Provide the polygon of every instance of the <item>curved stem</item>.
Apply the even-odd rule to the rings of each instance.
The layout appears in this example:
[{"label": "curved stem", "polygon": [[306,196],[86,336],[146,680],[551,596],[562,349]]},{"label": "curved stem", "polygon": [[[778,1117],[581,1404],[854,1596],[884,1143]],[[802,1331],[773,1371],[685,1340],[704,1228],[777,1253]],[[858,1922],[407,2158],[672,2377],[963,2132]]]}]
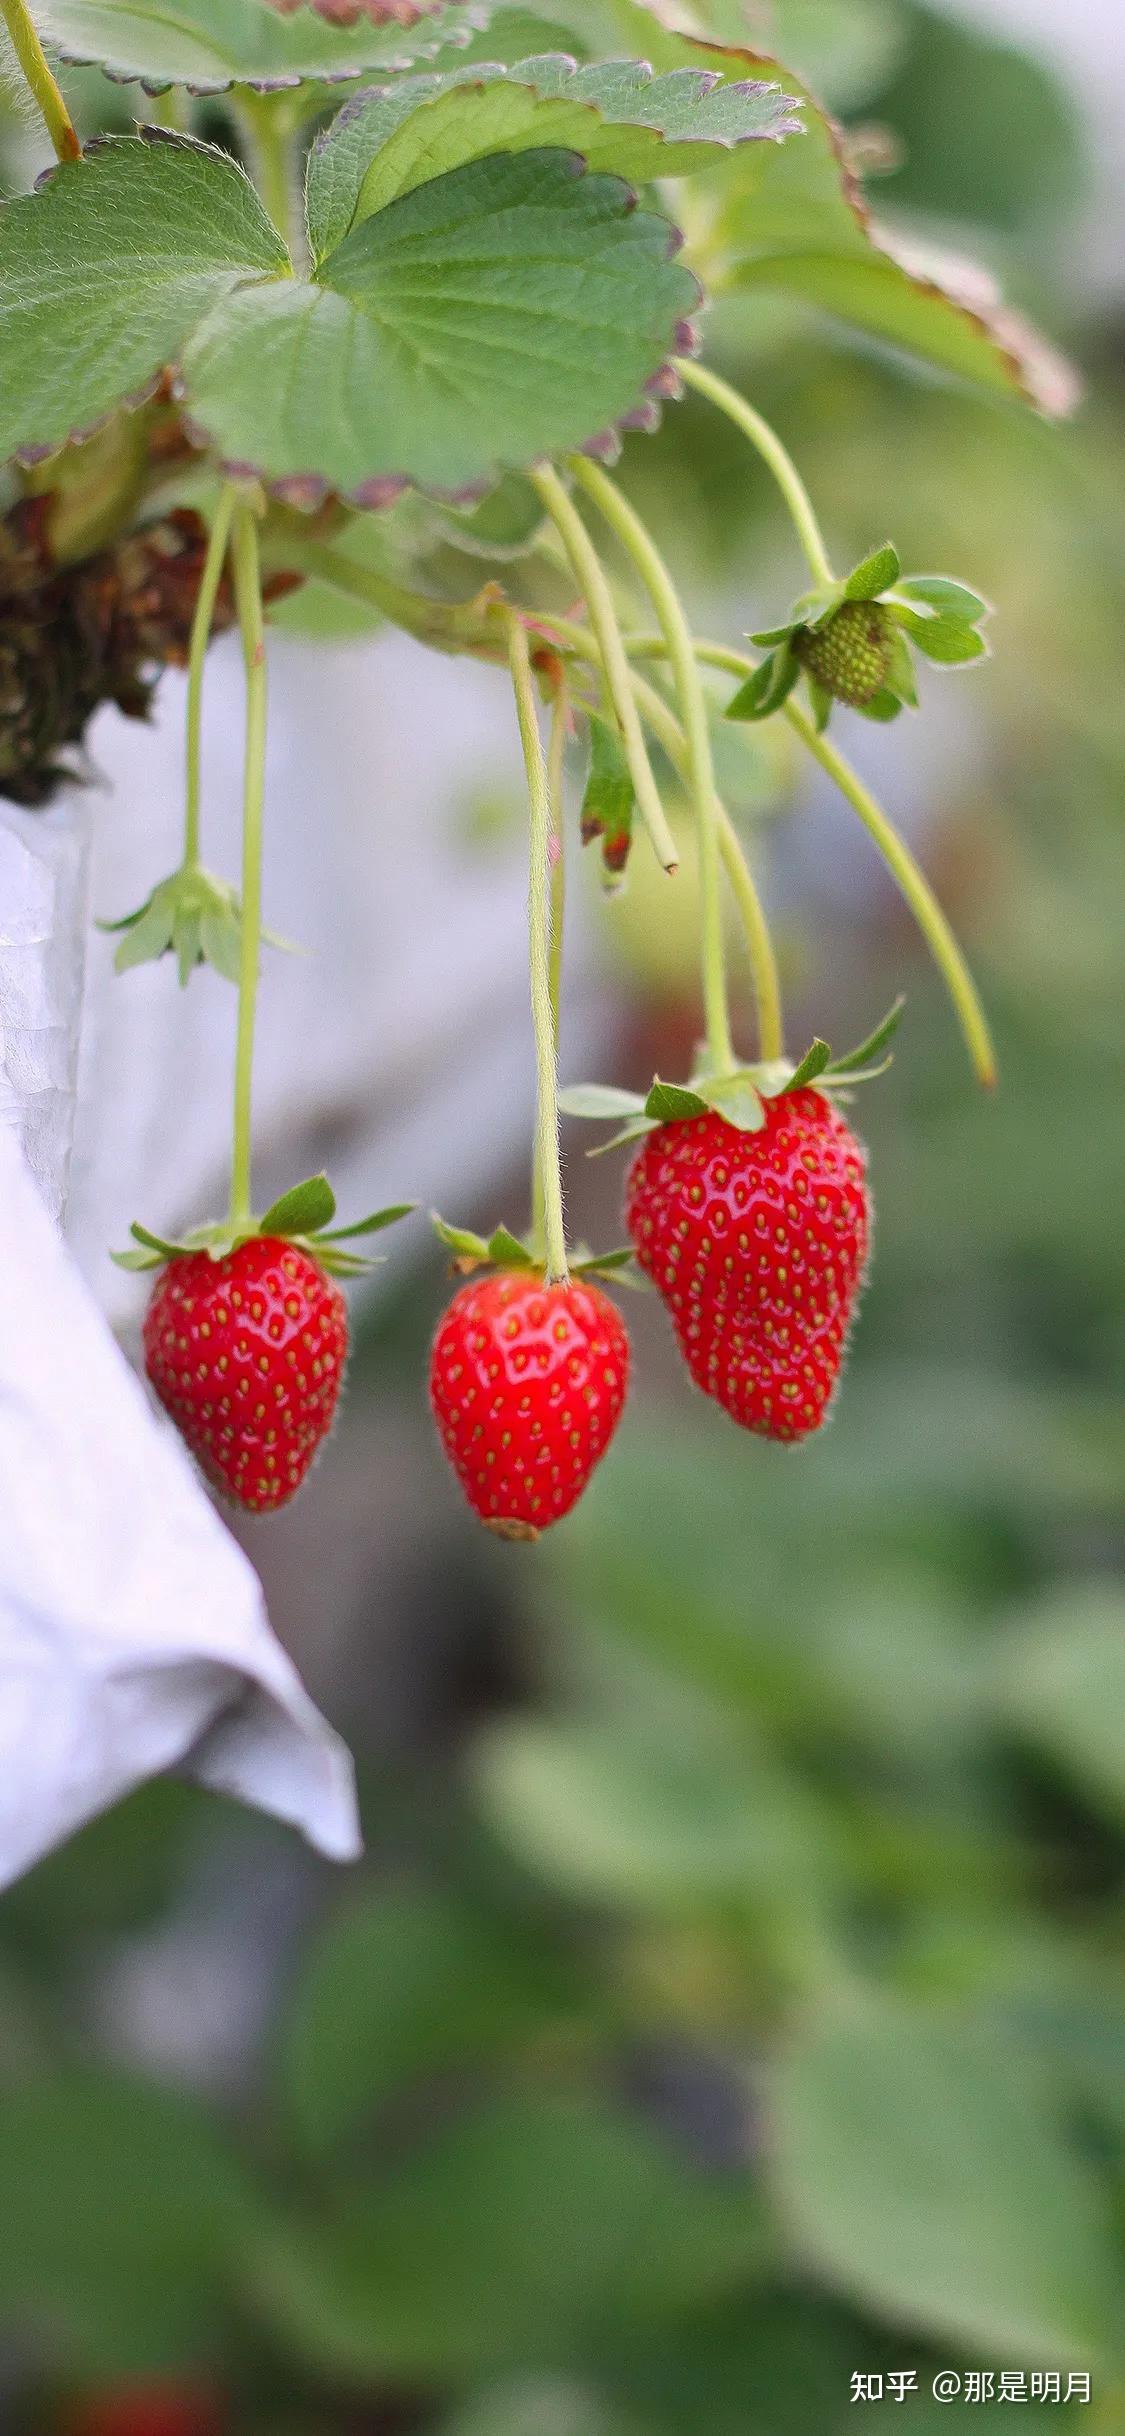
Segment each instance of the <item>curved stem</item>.
[{"label": "curved stem", "polygon": [[586,603],[614,714],[619,726],[638,804],[662,867],[671,874],[677,867],[678,853],[660,801],[630,685],[628,667],[609,583],[582,521],[556,471],[545,466],[530,474],[531,480],[558,531],[574,575]]},{"label": "curved stem", "polygon": [[[724,805],[715,795],[714,808],[719,848],[746,938],[757,1003],[760,1053],[763,1061],[774,1062],[785,1056],[780,984],[772,938],[765,911],[736,830]],[[641,711],[675,766],[686,774],[688,763],[687,737],[662,696],[641,677],[633,675],[634,694]]]},{"label": "curved stem", "polygon": [[235,507],[233,526],[234,575],[246,670],[246,737],[244,785],[240,971],[230,1217],[234,1228],[251,1223],[251,1170],[252,1088],[256,1007],[260,957],[262,853],[268,691],[257,523],[254,509],[242,499]]},{"label": "curved stem", "polygon": [[708,1049],[713,1072],[724,1075],[736,1064],[727,1002],[715,778],[707,705],[685,613],[665,562],[642,521],[601,467],[579,457],[570,460],[571,473],[617,536],[650,593],[668,647],[687,744],[688,777],[699,837],[701,923],[701,968]]},{"label": "curved stem", "polygon": [[198,868],[200,857],[200,815],[203,689],[205,661],[238,494],[232,485],[225,485],[220,495],[211,530],[193,621],[190,642],[186,745],[187,765],[183,867]]},{"label": "curved stem", "polygon": [[530,833],[529,941],[531,997],[537,1071],[535,1166],[540,1207],[536,1211],[537,1228],[541,1221],[547,1281],[566,1283],[568,1271],[559,1151],[559,1121],[555,1018],[552,1002],[551,844],[553,824],[551,792],[539,725],[527,632],[516,616],[508,617],[509,659],[529,787]]},{"label": "curved stem", "polygon": [[811,720],[791,699],[784,707],[784,714],[804,744],[852,805],[875,842],[921,930],[947,985],[978,1079],[985,1088],[993,1089],[998,1079],[995,1052],[982,1004],[956,937],[923,871],[870,790],[827,738],[818,734]]},{"label": "curved stem", "polygon": [[291,112],[284,97],[249,93],[241,95],[238,114],[261,200],[296,262],[304,251],[304,214],[293,163],[293,128]]},{"label": "curved stem", "polygon": [[677,359],[675,369],[683,380],[718,407],[746,436],[770,468],[784,496],[816,585],[829,586],[835,581],[812,502],[796,466],[772,428],[730,384],[690,358]]},{"label": "curved stem", "polygon": [[81,155],[81,144],[59,87],[49,65],[34,23],[24,0],[0,0],[0,11],[14,50],[16,59],[43,118],[56,155],[61,162],[78,160]]},{"label": "curved stem", "polygon": [[[566,875],[563,812],[564,757],[570,718],[570,682],[565,668],[560,661],[553,701],[547,766],[551,819],[549,854],[550,868],[550,922],[549,987],[556,1070],[559,1050],[563,946],[565,926]],[[545,1259],[545,1181],[542,1163],[542,1148],[537,1128],[533,1167],[532,1214],[532,1240],[538,1254]]]}]

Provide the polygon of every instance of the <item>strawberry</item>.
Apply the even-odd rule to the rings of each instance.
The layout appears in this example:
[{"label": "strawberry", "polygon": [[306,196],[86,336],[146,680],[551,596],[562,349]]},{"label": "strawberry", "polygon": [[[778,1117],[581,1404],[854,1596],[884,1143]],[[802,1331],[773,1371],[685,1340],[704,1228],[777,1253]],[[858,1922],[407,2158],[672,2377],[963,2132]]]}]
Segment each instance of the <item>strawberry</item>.
[{"label": "strawberry", "polygon": [[804,667],[832,696],[854,707],[863,707],[880,692],[889,673],[896,634],[894,623],[878,600],[847,601],[822,625],[799,630],[793,645]]},{"label": "strawberry", "polygon": [[152,1385],[209,1479],[237,1504],[257,1514],[277,1510],[301,1485],[332,1422],[348,1355],[347,1311],[342,1293],[319,1262],[294,1241],[267,1236],[250,1238],[217,1260],[204,1250],[170,1258],[154,1291],[144,1326],[146,1369]]},{"label": "strawberry", "polygon": [[714,1112],[660,1126],[644,1141],[628,1180],[626,1218],[639,1263],[657,1286],[672,1316],[682,1351],[697,1384],[720,1403],[740,1425],[782,1442],[801,1439],[821,1427],[834,1392],[867,1258],[871,1217],[863,1149],[831,1101],[819,1090],[803,1088],[764,1100],[765,1126],[754,1134],[738,1130]]},{"label": "strawberry", "polygon": [[65,2436],[219,2436],[224,2416],[214,2394],[205,2389],[170,2382],[148,2386],[123,2386],[84,2402],[67,2414],[64,2423]]},{"label": "strawberry", "polygon": [[625,1402],[630,1360],[628,1334],[615,1306],[596,1285],[582,1278],[548,1284],[537,1270],[497,1270],[473,1279],[457,1293],[439,1325],[433,1349],[430,1386],[432,1408],[444,1447],[473,1510],[488,1527],[507,1539],[531,1539],[572,1510],[609,1444]]}]

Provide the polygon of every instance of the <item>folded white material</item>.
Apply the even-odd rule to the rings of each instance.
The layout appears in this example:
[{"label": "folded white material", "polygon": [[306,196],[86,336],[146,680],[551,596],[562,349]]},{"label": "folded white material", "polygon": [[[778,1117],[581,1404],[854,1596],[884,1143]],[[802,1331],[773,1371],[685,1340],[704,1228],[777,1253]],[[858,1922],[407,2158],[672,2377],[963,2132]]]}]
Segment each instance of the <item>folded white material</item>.
[{"label": "folded white material", "polygon": [[317,1711],[270,1629],[256,1575],[208,1501],[174,1434],[155,1414],[59,1240],[10,1127],[0,1125],[0,1224],[4,1285],[0,1372],[0,1885],[11,1881],[74,1830],[156,1772],[173,1767],[297,1826],[324,1854],[341,1861],[356,1857],[360,1844],[351,1757]]}]

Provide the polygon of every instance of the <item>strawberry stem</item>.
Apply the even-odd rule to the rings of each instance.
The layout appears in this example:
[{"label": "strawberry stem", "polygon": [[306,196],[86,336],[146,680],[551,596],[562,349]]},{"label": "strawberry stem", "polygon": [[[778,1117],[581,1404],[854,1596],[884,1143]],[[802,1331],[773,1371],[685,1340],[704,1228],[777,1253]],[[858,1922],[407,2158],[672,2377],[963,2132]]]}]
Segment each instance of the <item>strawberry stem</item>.
[{"label": "strawberry stem", "polygon": [[665,562],[642,521],[601,467],[576,457],[570,461],[572,475],[616,535],[650,593],[668,647],[687,744],[687,772],[699,837],[701,917],[701,968],[708,1048],[713,1071],[722,1075],[736,1064],[727,1001],[716,790],[708,711],[687,619]]},{"label": "strawberry stem", "polygon": [[537,1067],[537,1101],[535,1159],[537,1229],[541,1224],[547,1281],[566,1283],[569,1277],[560,1166],[556,1025],[557,1018],[552,996],[552,838],[554,831],[554,806],[538,718],[528,636],[517,616],[508,620],[509,660],[528,781],[530,820],[529,956],[532,1011]]},{"label": "strawberry stem", "polygon": [[19,66],[43,118],[59,162],[77,161],[81,155],[81,145],[58,84],[50,68],[34,23],[24,0],[0,0],[0,11]]},{"label": "strawberry stem", "polygon": [[233,557],[236,597],[246,666],[246,735],[244,777],[241,942],[230,1218],[232,1228],[248,1225],[252,1222],[251,1175],[252,1078],[261,932],[262,855],[268,692],[257,521],[254,506],[240,496],[233,516]]},{"label": "strawberry stem", "polygon": [[630,685],[628,667],[609,583],[580,516],[554,469],[544,465],[529,476],[555,526],[573,573],[585,599],[614,715],[619,727],[637,800],[659,860],[669,875],[678,867],[678,853],[661,804]]},{"label": "strawberry stem", "polygon": [[[550,874],[550,926],[549,985],[556,1074],[559,1048],[563,944],[565,925],[566,877],[563,808],[564,757],[570,719],[570,684],[561,663],[553,695],[547,770],[551,815],[549,850]],[[545,1181],[542,1169],[541,1146],[537,1127],[533,1177],[532,1214],[532,1240],[538,1254],[545,1257]]]},{"label": "strawberry stem", "polygon": [[238,494],[232,485],[223,486],[212,525],[192,626],[189,661],[186,752],[187,764],[183,869],[199,869],[200,862],[201,751],[204,667]]},{"label": "strawberry stem", "polygon": [[772,427],[731,385],[695,361],[685,358],[676,360],[675,368],[681,378],[722,411],[751,442],[772,472],[785,499],[815,583],[819,586],[831,586],[835,580],[812,502],[795,465]]}]

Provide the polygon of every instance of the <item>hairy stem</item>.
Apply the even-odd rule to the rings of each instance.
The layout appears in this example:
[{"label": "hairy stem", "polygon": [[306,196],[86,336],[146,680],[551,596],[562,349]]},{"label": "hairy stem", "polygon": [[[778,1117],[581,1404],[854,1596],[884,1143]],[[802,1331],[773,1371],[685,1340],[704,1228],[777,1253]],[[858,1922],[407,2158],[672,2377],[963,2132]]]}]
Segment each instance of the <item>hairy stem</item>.
[{"label": "hairy stem", "polygon": [[630,685],[628,667],[609,583],[582,520],[554,469],[542,467],[530,477],[559,534],[573,573],[586,603],[614,715],[619,727],[639,807],[662,867],[671,874],[677,867],[678,853],[661,804]]},{"label": "hairy stem", "polygon": [[832,585],[834,577],[811,499],[794,463],[770,425],[730,384],[693,360],[677,358],[676,369],[682,379],[724,412],[751,442],[771,470],[783,494],[815,583],[819,586]]},{"label": "hairy stem", "polygon": [[806,747],[852,805],[877,846],[919,926],[946,983],[978,1079],[985,1088],[993,1089],[998,1079],[995,1052],[981,1001],[961,950],[940,903],[915,858],[868,787],[844,758],[792,699],[785,706],[785,716]]},{"label": "hairy stem", "polygon": [[227,484],[221,492],[213,521],[192,625],[189,662],[186,749],[187,767],[183,867],[198,868],[200,859],[200,817],[203,691],[205,661],[238,495],[233,486]]},{"label": "hairy stem", "polygon": [[246,737],[244,779],[241,942],[230,1219],[234,1228],[249,1224],[252,1217],[251,1186],[252,1084],[261,934],[262,857],[268,689],[257,522],[254,508],[243,499],[236,505],[233,523],[233,556],[236,594],[246,669]]},{"label": "hairy stem", "polygon": [[287,97],[247,93],[241,97],[238,117],[256,184],[264,206],[284,240],[298,269],[304,267],[306,248],[303,202],[294,159],[294,121]]},{"label": "hairy stem", "polygon": [[0,11],[21,71],[40,111],[56,155],[61,162],[78,160],[81,155],[81,144],[59,87],[46,58],[38,32],[24,0],[0,0]]},{"label": "hairy stem", "polygon": [[[548,783],[551,811],[550,858],[550,927],[549,986],[556,1071],[559,1047],[563,945],[565,926],[566,877],[563,814],[564,756],[570,718],[570,684],[563,668],[554,691],[547,765]],[[542,1144],[537,1127],[533,1171],[532,1214],[532,1239],[536,1252],[545,1259],[545,1181],[542,1163]]]},{"label": "hairy stem", "polygon": [[516,616],[508,620],[509,659],[528,780],[530,817],[529,952],[531,997],[537,1072],[535,1163],[537,1190],[536,1230],[541,1226],[547,1281],[566,1283],[568,1271],[560,1163],[556,1023],[552,997],[552,886],[551,849],[553,818],[551,788],[539,724],[527,631]]},{"label": "hairy stem", "polygon": [[666,564],[642,521],[602,468],[578,457],[571,461],[571,473],[616,534],[652,598],[668,648],[687,745],[687,776],[700,841],[701,969],[708,1049],[712,1068],[718,1075],[730,1071],[736,1063],[727,1003],[716,791],[708,712],[688,622]]}]

